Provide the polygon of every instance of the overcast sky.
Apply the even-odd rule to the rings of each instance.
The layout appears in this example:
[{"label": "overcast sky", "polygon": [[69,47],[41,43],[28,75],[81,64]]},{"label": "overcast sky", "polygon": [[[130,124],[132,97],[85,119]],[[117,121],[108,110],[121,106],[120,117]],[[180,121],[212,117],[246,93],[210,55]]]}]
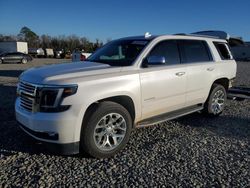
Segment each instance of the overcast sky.
[{"label": "overcast sky", "polygon": [[213,0],[206,1],[190,0],[159,1],[119,0],[91,0],[87,1],[81,0],[76,1],[48,0],[37,1],[35,0],[0,0],[0,34],[15,34],[19,33],[21,27],[26,26],[38,34],[48,34],[54,36],[75,34],[75,35],[88,37],[91,40],[98,38],[104,41],[108,38],[114,39],[126,36],[137,35],[141,35],[148,31],[153,34],[188,33],[203,30],[222,30],[226,31],[233,36],[241,36],[246,40],[250,41],[250,0],[244,0],[239,1]]}]

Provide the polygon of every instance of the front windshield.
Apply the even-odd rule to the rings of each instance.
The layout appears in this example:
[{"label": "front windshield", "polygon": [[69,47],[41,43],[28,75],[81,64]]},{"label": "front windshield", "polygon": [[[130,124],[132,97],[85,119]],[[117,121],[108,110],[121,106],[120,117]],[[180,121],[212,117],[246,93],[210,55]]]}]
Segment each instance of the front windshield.
[{"label": "front windshield", "polygon": [[148,43],[150,41],[146,40],[138,40],[126,39],[122,40],[119,40],[113,41],[107,44],[98,50],[86,60],[96,62],[108,64],[112,66],[128,66],[132,65],[134,61],[143,49]]}]

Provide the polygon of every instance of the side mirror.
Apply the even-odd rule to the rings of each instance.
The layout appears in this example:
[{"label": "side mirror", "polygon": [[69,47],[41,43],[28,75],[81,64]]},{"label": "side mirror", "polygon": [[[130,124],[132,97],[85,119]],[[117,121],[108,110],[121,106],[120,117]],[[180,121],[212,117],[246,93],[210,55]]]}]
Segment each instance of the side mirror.
[{"label": "side mirror", "polygon": [[148,65],[159,65],[167,63],[166,62],[166,60],[164,56],[149,56],[147,59]]}]

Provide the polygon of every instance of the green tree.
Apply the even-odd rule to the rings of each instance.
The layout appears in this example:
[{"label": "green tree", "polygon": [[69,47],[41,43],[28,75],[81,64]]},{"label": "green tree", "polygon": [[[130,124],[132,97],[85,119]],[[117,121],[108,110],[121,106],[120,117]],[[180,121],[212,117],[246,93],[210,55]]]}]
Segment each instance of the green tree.
[{"label": "green tree", "polygon": [[28,46],[31,47],[39,47],[39,36],[29,28],[25,26],[23,27],[22,27],[19,34],[18,33],[19,40],[28,42]]}]

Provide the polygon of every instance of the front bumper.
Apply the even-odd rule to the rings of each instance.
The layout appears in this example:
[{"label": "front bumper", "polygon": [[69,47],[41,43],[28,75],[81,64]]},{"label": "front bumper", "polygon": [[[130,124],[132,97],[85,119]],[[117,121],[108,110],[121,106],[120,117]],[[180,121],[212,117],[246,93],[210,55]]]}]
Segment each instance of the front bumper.
[{"label": "front bumper", "polygon": [[55,153],[68,154],[75,154],[79,152],[79,138],[75,138],[75,128],[77,124],[77,118],[75,115],[74,110],[69,110],[64,112],[56,113],[41,113],[39,112],[35,113],[29,112],[24,109],[20,107],[19,103],[20,103],[19,99],[17,98],[15,106],[16,118],[19,123],[21,128],[28,134],[37,140],[41,141],[46,146],[54,151],[55,150],[60,150]]},{"label": "front bumper", "polygon": [[[47,151],[51,153],[59,154],[64,155],[70,155],[77,154],[79,153],[80,143],[81,142],[77,142],[62,144],[54,143],[42,141],[38,141],[45,146],[46,150]],[[36,134],[41,134],[41,132],[36,132],[30,129],[19,123],[20,128],[30,136],[34,138],[35,138],[34,135],[39,136]]]}]

